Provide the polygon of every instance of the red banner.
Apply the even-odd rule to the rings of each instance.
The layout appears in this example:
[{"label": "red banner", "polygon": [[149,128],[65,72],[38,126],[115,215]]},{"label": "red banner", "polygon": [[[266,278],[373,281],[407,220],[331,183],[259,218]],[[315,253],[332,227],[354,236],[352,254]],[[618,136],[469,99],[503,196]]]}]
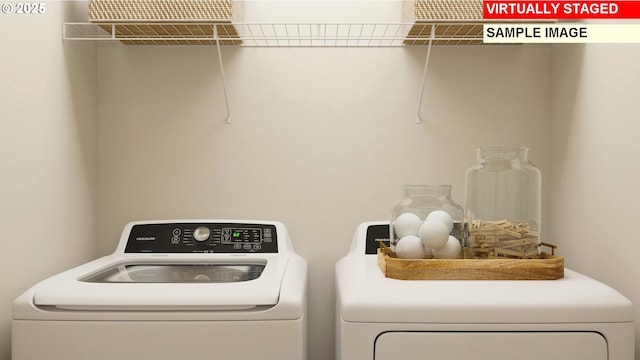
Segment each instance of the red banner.
[{"label": "red banner", "polygon": [[527,1],[483,0],[483,7],[484,19],[589,19],[640,19],[640,1]]}]

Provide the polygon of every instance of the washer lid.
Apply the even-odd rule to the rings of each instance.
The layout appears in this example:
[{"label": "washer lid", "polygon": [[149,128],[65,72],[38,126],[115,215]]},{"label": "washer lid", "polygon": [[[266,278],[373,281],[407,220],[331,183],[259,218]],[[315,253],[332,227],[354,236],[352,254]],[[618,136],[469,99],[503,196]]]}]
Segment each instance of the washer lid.
[{"label": "washer lid", "polygon": [[106,311],[137,310],[187,311],[200,310],[243,310],[277,305],[279,299],[282,280],[289,260],[287,256],[280,255],[259,259],[213,259],[207,262],[178,260],[150,261],[121,260],[113,262],[113,258],[103,258],[67,271],[46,280],[39,285],[33,299],[35,306],[49,306],[61,309]]},{"label": "washer lid", "polygon": [[82,279],[79,281],[95,283],[225,283],[250,281],[258,279],[264,271],[265,262],[253,262],[249,263],[218,263],[214,264],[208,263],[199,264],[195,263],[157,264],[146,264],[126,263],[111,267]]}]

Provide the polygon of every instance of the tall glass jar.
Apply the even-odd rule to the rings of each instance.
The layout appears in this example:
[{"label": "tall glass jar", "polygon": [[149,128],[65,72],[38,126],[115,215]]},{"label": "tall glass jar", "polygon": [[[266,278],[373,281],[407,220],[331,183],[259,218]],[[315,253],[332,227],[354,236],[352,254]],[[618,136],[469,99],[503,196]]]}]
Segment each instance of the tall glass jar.
[{"label": "tall glass jar", "polygon": [[465,210],[469,228],[468,243],[464,256],[468,258],[535,258],[539,255],[541,223],[541,173],[527,158],[528,149],[523,147],[485,147],[477,149],[477,162],[466,171],[466,193]]},{"label": "tall glass jar", "polygon": [[454,236],[463,246],[465,238],[464,213],[463,207],[454,200],[451,195],[451,185],[402,185],[404,196],[391,210],[390,235],[391,249],[395,251],[395,246],[402,236],[396,228],[398,218],[404,214],[410,213],[416,215],[420,222],[404,226],[404,231],[417,235],[420,226],[431,212],[438,210],[444,211],[450,215],[453,220],[453,228],[449,235]]}]

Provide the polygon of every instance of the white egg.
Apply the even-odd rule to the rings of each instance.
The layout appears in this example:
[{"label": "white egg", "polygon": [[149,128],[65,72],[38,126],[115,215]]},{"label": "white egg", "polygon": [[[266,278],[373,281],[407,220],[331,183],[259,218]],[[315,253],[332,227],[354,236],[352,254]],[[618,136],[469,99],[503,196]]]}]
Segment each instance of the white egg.
[{"label": "white egg", "polygon": [[429,259],[433,258],[433,250],[431,248],[424,246],[423,245],[424,253],[424,257],[425,259]]},{"label": "white egg", "polygon": [[422,245],[421,240],[417,236],[409,235],[400,239],[396,245],[396,257],[404,259],[422,259],[424,256],[424,249]]},{"label": "white egg", "polygon": [[418,231],[423,221],[415,214],[411,213],[402,213],[394,222],[394,233],[397,238],[401,238],[410,235],[418,236]]},{"label": "white egg", "polygon": [[437,219],[431,219],[426,221],[419,227],[419,236],[421,240],[423,245],[432,249],[437,249],[443,247],[446,243],[450,232],[446,224],[441,221]]},{"label": "white egg", "polygon": [[428,220],[432,219],[436,219],[441,221],[446,225],[447,225],[449,229],[449,234],[453,230],[454,222],[453,224],[453,219],[450,214],[445,211],[441,210],[435,210],[428,214],[428,215],[426,219]]},{"label": "white egg", "polygon": [[462,247],[458,239],[452,236],[449,236],[447,241],[445,245],[441,248],[433,250],[433,257],[439,259],[454,259],[461,258]]}]

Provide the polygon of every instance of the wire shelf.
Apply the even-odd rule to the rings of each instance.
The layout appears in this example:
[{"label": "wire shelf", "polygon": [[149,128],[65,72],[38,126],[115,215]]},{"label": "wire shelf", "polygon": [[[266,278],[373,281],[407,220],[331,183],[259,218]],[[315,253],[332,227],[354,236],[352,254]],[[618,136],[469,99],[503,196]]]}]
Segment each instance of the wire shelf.
[{"label": "wire shelf", "polygon": [[210,45],[215,44],[254,47],[394,47],[408,45],[428,45],[429,41],[434,45],[475,45],[482,44],[482,22],[459,22],[454,21],[391,23],[232,23],[227,21],[201,23],[181,22],[133,23],[135,22],[101,24],[97,23],[64,23],[63,28],[63,40],[91,40],[134,45]]}]

